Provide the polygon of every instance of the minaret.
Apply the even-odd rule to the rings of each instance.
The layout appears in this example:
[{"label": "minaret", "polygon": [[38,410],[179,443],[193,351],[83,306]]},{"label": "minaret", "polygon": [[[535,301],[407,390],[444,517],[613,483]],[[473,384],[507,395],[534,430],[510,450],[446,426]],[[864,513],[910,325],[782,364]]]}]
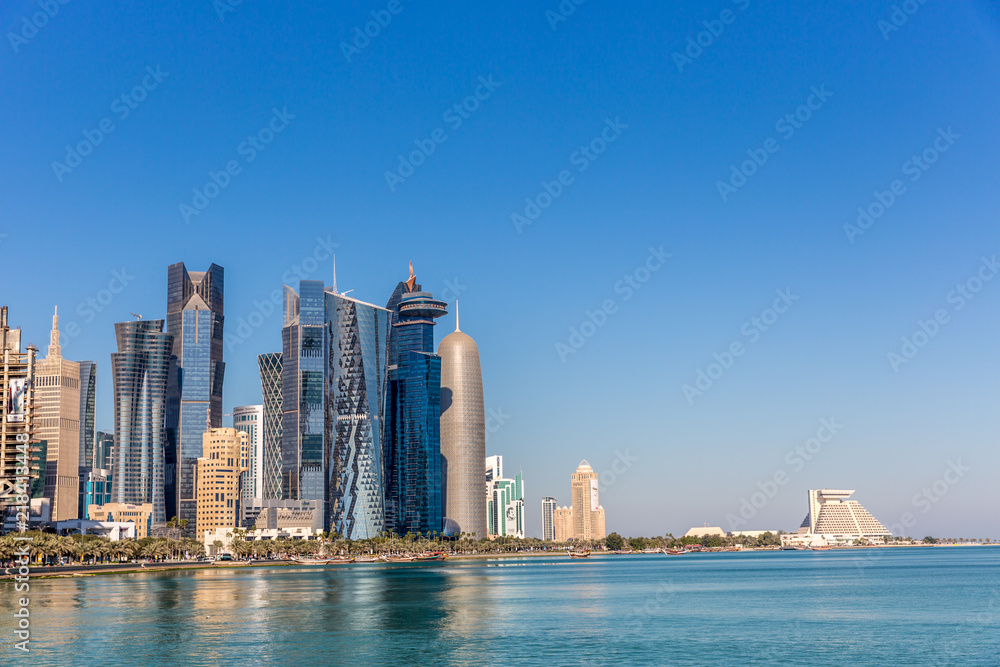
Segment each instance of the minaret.
[{"label": "minaret", "polygon": [[61,347],[59,343],[59,333],[58,324],[59,320],[58,315],[58,308],[56,305],[52,321],[52,329],[50,335],[50,342],[48,348],[47,357],[49,358],[56,359],[61,358]]},{"label": "minaret", "polygon": [[484,468],[486,455],[483,386],[478,348],[474,340],[459,329],[458,313],[456,307],[456,330],[441,341],[438,350],[441,360],[441,416],[442,498],[444,516],[458,524],[458,530],[481,538],[487,536],[487,525]]}]

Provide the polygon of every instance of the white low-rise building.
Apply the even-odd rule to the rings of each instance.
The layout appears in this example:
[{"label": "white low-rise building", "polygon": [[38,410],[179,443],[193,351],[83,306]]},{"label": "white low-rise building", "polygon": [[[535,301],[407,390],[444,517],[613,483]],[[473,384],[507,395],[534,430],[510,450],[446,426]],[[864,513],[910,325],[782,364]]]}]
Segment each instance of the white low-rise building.
[{"label": "white low-rise building", "polygon": [[[243,541],[272,541],[281,539],[300,540],[312,540],[323,534],[323,531],[308,526],[262,529],[241,531]],[[223,552],[230,552],[234,533],[234,528],[219,527],[213,530],[204,530],[203,541],[207,555],[216,555]],[[221,543],[221,547],[217,547],[216,542]]]}]

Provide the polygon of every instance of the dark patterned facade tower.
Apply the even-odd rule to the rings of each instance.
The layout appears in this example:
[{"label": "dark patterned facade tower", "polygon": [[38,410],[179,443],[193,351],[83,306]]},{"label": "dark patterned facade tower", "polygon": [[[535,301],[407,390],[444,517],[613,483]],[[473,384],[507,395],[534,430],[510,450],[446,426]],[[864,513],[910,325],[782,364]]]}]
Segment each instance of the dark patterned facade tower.
[{"label": "dark patterned facade tower", "polygon": [[202,456],[203,433],[207,424],[214,428],[222,427],[222,391],[225,367],[223,360],[224,292],[224,269],[213,263],[206,272],[189,272],[182,262],[168,266],[168,284],[166,332],[173,337],[172,364],[169,380],[167,426],[168,444],[165,454],[166,514],[188,520],[187,533],[196,534],[196,501],[194,480],[198,457]]},{"label": "dark patterned facade tower", "polygon": [[335,288],[326,289],[322,281],[299,282],[299,292],[285,286],[281,365],[281,480],[283,500],[318,500],[324,503],[325,528],[349,539],[367,539],[384,532],[384,494],[381,456],[385,401],[385,374],[390,316],[388,310],[339,294]]},{"label": "dark patterned facade tower", "polygon": [[164,471],[166,438],[165,427],[167,385],[173,337],[163,332],[164,320],[138,320],[115,324],[118,352],[111,354],[114,402],[114,441],[112,501],[132,504],[153,503],[153,522],[166,522]]},{"label": "dark patterned facade tower", "polygon": [[434,319],[446,314],[446,303],[436,299],[417,284],[411,265],[409,279],[398,284],[387,305],[392,314],[392,329],[390,334],[386,430],[383,461],[384,476],[386,481],[387,529],[400,534],[413,533],[432,534],[443,530],[441,487],[440,424],[441,398],[441,359],[434,351]]},{"label": "dark patterned facade tower", "polygon": [[269,353],[257,356],[260,370],[264,414],[263,421],[263,452],[262,489],[263,499],[282,499],[282,467],[281,460],[282,424],[282,353]]},{"label": "dark patterned facade tower", "polygon": [[385,491],[383,482],[382,445],[386,406],[386,376],[390,322],[390,312],[384,308],[342,295],[333,288],[326,292],[329,349],[328,390],[326,399],[328,458],[328,500],[330,512],[330,528],[349,539],[365,539],[378,536],[385,531]]}]

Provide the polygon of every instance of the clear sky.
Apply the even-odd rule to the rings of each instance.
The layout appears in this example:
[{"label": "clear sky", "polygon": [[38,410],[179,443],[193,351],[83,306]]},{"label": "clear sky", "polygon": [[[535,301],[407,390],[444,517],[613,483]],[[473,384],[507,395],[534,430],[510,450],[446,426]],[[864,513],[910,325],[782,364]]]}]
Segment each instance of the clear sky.
[{"label": "clear sky", "polygon": [[[540,497],[570,505],[570,475],[584,457],[601,473],[608,528],[626,534],[678,534],[695,525],[794,530],[805,515],[808,488],[847,488],[886,525],[910,519],[909,535],[1000,537],[997,478],[1000,467],[1000,279],[993,280],[1000,251],[1000,134],[1000,15],[994,2],[978,1],[772,3],[750,0],[636,4],[551,2],[439,7],[409,0],[341,3],[131,2],[54,4],[49,18],[37,2],[5,1],[0,8],[0,142],[4,178],[0,179],[0,299],[29,340],[45,349],[53,305],[62,313],[64,357],[99,362],[98,428],[113,429],[109,362],[115,321],[165,316],[166,265],[182,260],[193,271],[217,262],[226,272],[225,408],[261,402],[256,354],[280,350],[280,314],[253,315],[284,281],[297,286],[296,271],[332,282],[326,246],[335,244],[339,289],[383,305],[412,259],[419,283],[449,301],[460,295],[462,327],[480,346],[490,427],[488,454],[503,454],[507,473],[523,469],[529,534],[540,534]],[[450,314],[439,321],[438,340],[455,327]]]}]

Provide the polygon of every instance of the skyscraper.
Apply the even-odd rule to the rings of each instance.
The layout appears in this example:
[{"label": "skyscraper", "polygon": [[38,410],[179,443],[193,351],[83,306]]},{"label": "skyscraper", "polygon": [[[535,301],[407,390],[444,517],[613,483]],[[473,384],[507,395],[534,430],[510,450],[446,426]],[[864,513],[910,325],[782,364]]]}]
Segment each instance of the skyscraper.
[{"label": "skyscraper", "polygon": [[256,498],[262,498],[263,476],[263,405],[237,406],[233,410],[233,425],[236,430],[248,434],[248,452],[245,471],[241,480],[241,498],[246,501]]},{"label": "skyscraper", "polygon": [[292,500],[325,500],[324,450],[327,343],[326,330],[326,305],[323,281],[302,280],[297,293],[288,286],[284,286],[284,314],[282,334],[282,498]]},{"label": "skyscraper", "polygon": [[322,281],[300,281],[298,294],[286,285],[281,358],[282,413],[281,456],[283,500],[324,500],[327,528],[353,540],[377,536],[384,530],[384,492],[382,480],[382,441],[385,405],[389,313],[386,309],[325,289]]},{"label": "skyscraper", "polygon": [[222,426],[222,391],[225,367],[223,360],[224,290],[224,269],[213,263],[206,272],[189,272],[182,262],[168,266],[166,333],[172,336],[172,367],[169,378],[167,401],[167,447],[165,453],[165,513],[188,520],[190,529],[194,529],[196,510],[194,473],[197,460],[202,454],[202,435],[207,422],[216,428]]},{"label": "skyscraper", "polygon": [[80,361],[79,365],[80,369],[80,403],[79,420],[80,424],[78,476],[78,519],[86,519],[88,505],[90,501],[89,493],[93,492],[98,495],[106,491],[110,491],[110,472],[94,474],[95,415],[96,399],[96,364],[91,361]]},{"label": "skyscraper", "polygon": [[80,361],[80,406],[79,467],[84,468],[95,468],[94,461],[96,391],[97,365],[92,361]]},{"label": "skyscraper", "polygon": [[581,540],[601,539],[605,538],[604,517],[604,509],[599,502],[598,475],[586,460],[583,460],[571,477],[572,497],[572,522],[574,539]]},{"label": "skyscraper", "polygon": [[262,488],[261,497],[267,499],[282,499],[282,461],[281,457],[282,433],[282,353],[269,353],[258,356],[262,390],[263,406],[263,463],[261,473]]},{"label": "skyscraper", "polygon": [[555,540],[555,524],[556,500],[554,497],[543,497],[542,502],[542,539],[546,541],[551,541]]},{"label": "skyscraper", "polygon": [[382,441],[385,417],[390,313],[387,309],[339,294],[333,288],[326,293],[329,328],[329,392],[326,398],[328,420],[327,443],[331,445],[329,452],[329,481],[327,498],[330,505],[329,528],[350,539],[373,538],[385,530],[385,492],[383,484]]},{"label": "skyscraper", "polygon": [[434,319],[446,314],[446,303],[435,299],[417,284],[411,262],[409,279],[398,284],[386,307],[392,314],[392,327],[390,333],[385,445],[383,449],[383,467],[386,486],[386,514],[387,528],[401,534],[412,532],[428,533],[443,530],[441,491],[440,419],[441,358],[434,351]]},{"label": "skyscraper", "polygon": [[524,513],[522,473],[519,471],[513,479],[504,478],[502,456],[491,456],[486,459],[487,524],[488,523],[488,537],[507,537],[524,538]]},{"label": "skyscraper", "polygon": [[137,320],[115,324],[118,352],[111,354],[115,423],[112,497],[115,502],[136,504],[149,503],[153,504],[153,521],[160,524],[166,522],[164,475],[166,435],[165,429],[167,384],[173,337],[163,332],[164,320]]},{"label": "skyscraper", "polygon": [[80,444],[80,402],[81,396],[79,363],[63,359],[59,342],[58,315],[57,310],[53,317],[47,356],[37,364],[35,382],[35,410],[36,438],[47,441],[47,458],[44,495],[51,499],[51,521],[73,520],[78,519]]},{"label": "skyscraper", "polygon": [[[31,436],[34,429],[34,390],[33,385],[36,361],[36,348],[30,346],[22,353],[20,328],[13,329],[8,326],[8,307],[3,305],[0,309],[0,409],[0,508],[23,504],[16,499],[18,495],[27,495],[26,483],[35,486],[37,475],[41,475],[44,484],[44,469],[33,471],[29,470],[29,475],[24,474],[24,444],[29,443],[32,461],[42,448]],[[18,486],[18,477],[23,481],[26,476],[32,478]],[[20,456],[22,463],[17,462]]]},{"label": "skyscraper", "polygon": [[485,496],[483,489],[482,466],[485,459],[485,428],[483,388],[478,349],[474,340],[459,329],[458,317],[456,312],[456,330],[441,341],[438,350],[441,360],[441,411],[442,503],[445,516],[457,523],[461,531],[481,538],[487,534]]}]

